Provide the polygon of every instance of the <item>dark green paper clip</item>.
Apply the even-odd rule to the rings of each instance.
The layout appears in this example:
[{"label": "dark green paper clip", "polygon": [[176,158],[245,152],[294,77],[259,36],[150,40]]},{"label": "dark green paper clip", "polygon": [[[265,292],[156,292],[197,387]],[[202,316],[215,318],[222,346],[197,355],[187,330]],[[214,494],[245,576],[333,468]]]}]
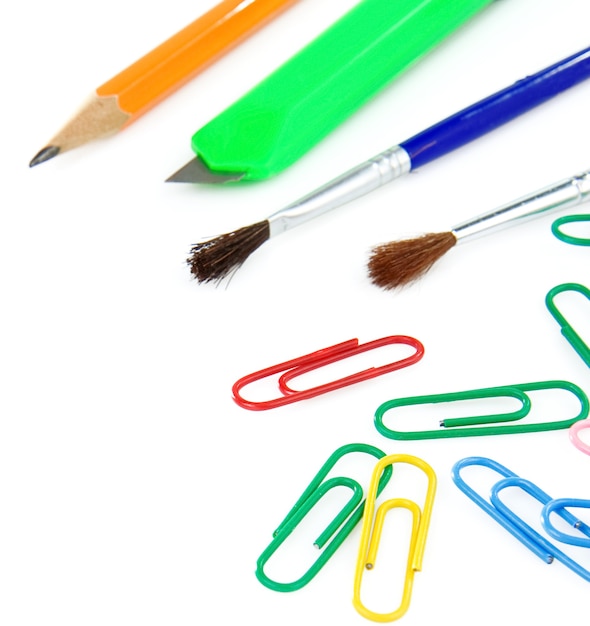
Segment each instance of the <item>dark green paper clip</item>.
[{"label": "dark green paper clip", "polygon": [[[375,414],[374,422],[377,429],[385,437],[401,440],[415,440],[490,435],[546,431],[567,428],[579,420],[586,418],[590,411],[590,402],[582,389],[573,383],[565,381],[542,381],[542,382],[493,387],[457,392],[392,399],[380,405]],[[439,423],[441,429],[417,431],[396,431],[386,426],[383,419],[386,412],[397,407],[490,398],[501,398],[503,397],[514,398],[521,402],[521,407],[512,412],[444,419]],[[561,389],[571,392],[579,399],[581,407],[580,412],[576,417],[557,421],[530,423],[514,423],[529,415],[532,404],[526,391]]]},{"label": "dark green paper clip", "polygon": [[581,214],[577,215],[569,215],[561,217],[554,221],[551,227],[552,233],[560,240],[569,244],[583,246],[590,246],[590,237],[585,238],[583,237],[577,237],[566,233],[560,228],[565,224],[584,222],[590,222],[590,214]]},{"label": "dark green paper clip", "polygon": [[589,368],[590,366],[590,348],[573,328],[556,306],[554,302],[555,295],[567,291],[576,291],[582,294],[590,301],[590,289],[578,283],[563,283],[553,288],[547,293],[546,300],[546,305],[549,311],[561,327],[561,332],[570,344],[579,355]]},{"label": "dark green paper clip", "polygon": [[[367,444],[357,443],[342,446],[335,451],[324,464],[274,533],[273,539],[257,560],[256,576],[263,585],[276,591],[286,592],[298,590],[310,582],[331,557],[361,519],[364,511],[363,489],[357,481],[349,477],[337,476],[324,480],[339,459],[351,452],[367,453],[380,460],[386,453],[375,447]],[[322,551],[317,559],[301,577],[291,582],[280,582],[272,579],[263,571],[266,563],[314,506],[334,487],[346,487],[352,491],[350,498],[314,542],[314,546]],[[385,487],[392,475],[393,467],[389,465],[383,471],[378,486],[378,494]],[[331,543],[327,543],[333,537]]]}]

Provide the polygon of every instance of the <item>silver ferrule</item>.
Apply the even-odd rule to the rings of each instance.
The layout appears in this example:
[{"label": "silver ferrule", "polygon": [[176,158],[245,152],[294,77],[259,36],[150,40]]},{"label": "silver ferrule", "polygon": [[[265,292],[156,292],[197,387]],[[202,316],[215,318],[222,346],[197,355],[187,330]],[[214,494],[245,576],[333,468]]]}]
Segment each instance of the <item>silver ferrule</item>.
[{"label": "silver ferrule", "polygon": [[400,146],[395,146],[386,151],[355,167],[333,180],[273,214],[268,219],[271,237],[297,226],[342,205],[358,198],[409,172],[411,168],[411,161],[407,152]]},{"label": "silver ferrule", "polygon": [[574,207],[590,198],[590,171],[586,171],[573,177],[539,190],[532,194],[522,197],[515,201],[478,216],[455,226],[452,231],[456,238],[458,243],[485,234],[516,222],[529,220],[558,209]]}]

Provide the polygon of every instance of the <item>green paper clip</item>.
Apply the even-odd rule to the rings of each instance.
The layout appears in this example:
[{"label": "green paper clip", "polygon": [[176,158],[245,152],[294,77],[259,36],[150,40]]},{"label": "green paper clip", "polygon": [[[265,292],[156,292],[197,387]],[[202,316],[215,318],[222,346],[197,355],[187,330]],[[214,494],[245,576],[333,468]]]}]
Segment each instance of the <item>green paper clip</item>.
[{"label": "green paper clip", "polygon": [[572,327],[554,303],[555,296],[566,291],[576,291],[580,293],[590,300],[590,289],[578,283],[563,283],[553,288],[547,293],[546,300],[546,305],[549,311],[559,324],[561,328],[561,332],[570,344],[579,355],[589,368],[590,366],[590,348]]},{"label": "green paper clip", "polygon": [[552,223],[551,230],[555,237],[564,242],[569,244],[581,246],[590,246],[590,237],[579,237],[565,233],[561,227],[566,224],[577,224],[583,222],[590,222],[590,214],[577,214],[575,215],[569,215],[558,218]]},{"label": "green paper clip", "polygon": [[[378,459],[385,457],[385,453],[373,446],[359,443],[345,445],[337,449],[324,464],[287,515],[273,535],[273,539],[257,560],[256,576],[261,583],[272,590],[286,592],[298,590],[310,582],[331,557],[361,519],[364,511],[363,490],[359,483],[352,478],[339,476],[324,480],[339,459],[348,453],[357,452],[366,453]],[[291,582],[280,582],[272,579],[263,571],[266,563],[314,506],[334,487],[346,487],[352,490],[350,498],[314,542],[314,546],[322,551],[317,559],[302,576]],[[392,475],[392,467],[388,466],[384,470],[379,481],[378,494],[385,487]],[[331,542],[327,544],[332,536]]]},{"label": "green paper clip", "polygon": [[[417,440],[533,432],[554,430],[567,428],[579,420],[586,418],[590,411],[590,402],[582,389],[573,383],[565,381],[543,381],[541,382],[486,388],[457,392],[392,399],[380,405],[376,411],[374,420],[377,430],[387,438],[402,440]],[[397,431],[385,426],[383,419],[386,412],[397,407],[502,397],[516,398],[521,404],[520,408],[512,412],[444,419],[440,423],[440,429],[419,431]],[[570,392],[576,396],[580,402],[581,408],[579,414],[573,418],[556,421],[531,423],[515,423],[527,416],[532,406],[530,398],[526,391],[562,389]]]}]

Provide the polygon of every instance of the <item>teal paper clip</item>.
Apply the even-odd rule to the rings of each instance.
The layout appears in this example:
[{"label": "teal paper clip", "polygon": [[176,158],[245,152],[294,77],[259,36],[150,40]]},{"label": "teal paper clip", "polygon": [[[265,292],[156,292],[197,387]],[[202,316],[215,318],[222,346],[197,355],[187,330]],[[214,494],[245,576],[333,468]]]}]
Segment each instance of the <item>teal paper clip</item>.
[{"label": "teal paper clip", "polygon": [[[586,394],[581,388],[571,382],[555,380],[532,383],[493,387],[466,391],[392,399],[380,405],[375,414],[374,422],[377,429],[383,436],[393,439],[404,440],[415,440],[535,432],[562,429],[567,428],[579,420],[585,419],[590,414],[590,403]],[[398,407],[480,399],[503,398],[516,398],[522,405],[512,412],[444,419],[439,424],[440,428],[435,430],[409,431],[394,430],[384,424],[384,416],[386,412]],[[522,419],[528,415],[532,407],[531,400],[526,391],[562,389],[570,392],[576,396],[580,403],[580,411],[578,415],[568,419],[531,423],[519,423]]]},{"label": "teal paper clip", "polygon": [[[361,519],[364,511],[363,489],[357,481],[351,478],[339,476],[324,480],[338,460],[347,454],[354,452],[368,453],[378,459],[385,457],[385,453],[370,444],[346,444],[336,450],[324,464],[274,533],[272,541],[262,553],[257,561],[256,576],[261,583],[272,590],[286,592],[298,590],[310,582],[331,557]],[[334,487],[346,487],[352,491],[351,497],[314,542],[314,546],[321,551],[319,557],[300,578],[291,582],[279,582],[268,577],[264,571],[266,563],[314,506]],[[384,470],[379,481],[378,494],[385,487],[392,475],[392,468],[390,464]],[[331,543],[327,543],[333,537]]]},{"label": "teal paper clip", "polygon": [[582,294],[590,301],[590,289],[578,283],[563,283],[553,288],[547,293],[546,300],[546,306],[561,328],[561,332],[570,344],[579,355],[588,367],[590,367],[590,348],[573,328],[555,304],[554,300],[556,295],[568,291],[576,291]]},{"label": "teal paper clip", "polygon": [[561,217],[554,221],[551,227],[552,233],[560,240],[569,244],[583,246],[590,246],[590,237],[577,237],[564,232],[561,227],[566,224],[585,222],[590,222],[590,214],[580,214],[576,215],[569,215]]}]

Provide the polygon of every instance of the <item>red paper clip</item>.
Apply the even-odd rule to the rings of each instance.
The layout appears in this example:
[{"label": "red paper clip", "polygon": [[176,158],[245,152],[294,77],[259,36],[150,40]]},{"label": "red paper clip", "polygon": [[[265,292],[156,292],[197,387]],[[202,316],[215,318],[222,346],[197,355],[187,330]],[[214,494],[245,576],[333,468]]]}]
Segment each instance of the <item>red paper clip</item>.
[{"label": "red paper clip", "polygon": [[[412,365],[421,359],[424,353],[424,347],[420,341],[408,336],[399,335],[386,337],[360,345],[357,339],[352,339],[258,371],[241,378],[232,387],[234,400],[242,407],[252,410],[266,410],[313,397]],[[415,348],[415,353],[408,357],[380,367],[372,367],[346,377],[305,390],[294,390],[287,385],[292,379],[313,370],[346,358],[390,344],[405,344]],[[239,393],[245,386],[283,371],[278,380],[278,387],[282,394],[279,398],[263,401],[252,401],[244,399]]]}]

